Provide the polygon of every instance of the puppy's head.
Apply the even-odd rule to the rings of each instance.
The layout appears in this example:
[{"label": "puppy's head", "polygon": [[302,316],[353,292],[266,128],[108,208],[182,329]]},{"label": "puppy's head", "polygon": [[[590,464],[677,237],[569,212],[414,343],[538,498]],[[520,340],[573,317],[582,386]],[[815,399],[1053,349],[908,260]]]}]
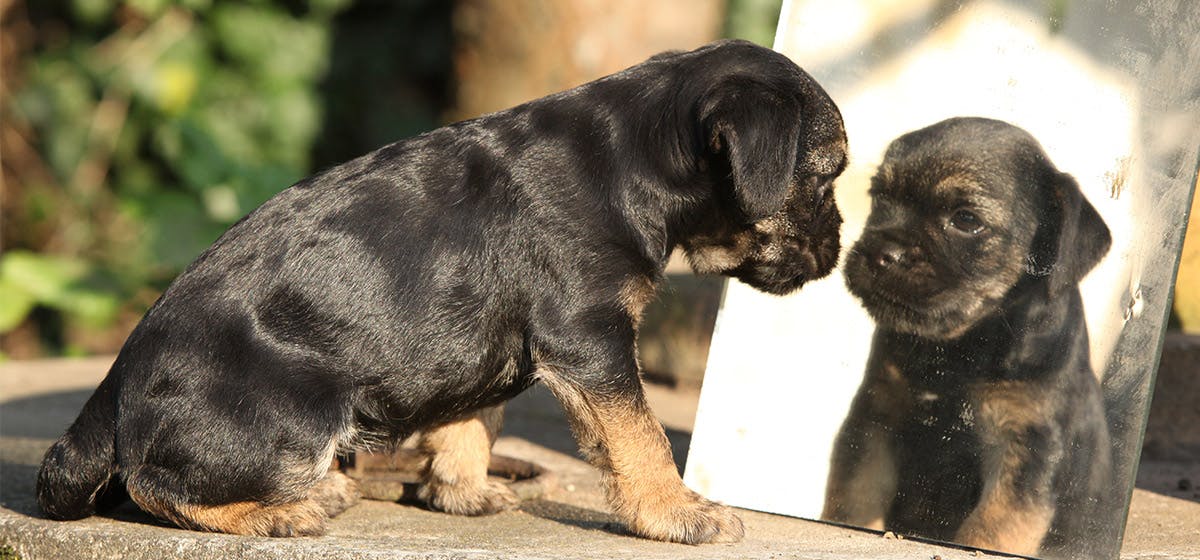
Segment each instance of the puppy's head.
[{"label": "puppy's head", "polygon": [[715,273],[733,276],[758,289],[775,294],[785,294],[814,279],[827,275],[836,263],[840,246],[840,215],[833,197],[833,181],[846,166],[846,137],[840,112],[824,90],[810,76],[781,54],[743,42],[727,42],[708,48],[716,54],[709,59],[705,72],[716,77],[701,97],[696,109],[699,125],[700,164],[714,180],[719,210],[682,242],[693,269],[700,273]]},{"label": "puppy's head", "polygon": [[848,286],[878,323],[894,330],[935,339],[953,339],[999,309],[1010,295],[1032,289],[1040,297],[1052,297],[1075,285],[1107,252],[1110,242],[1109,230],[1071,177],[1056,170],[1032,135],[1001,121],[978,118],[954,118],[904,135],[893,141],[871,183],[872,208],[863,233],[846,257],[845,272]]}]

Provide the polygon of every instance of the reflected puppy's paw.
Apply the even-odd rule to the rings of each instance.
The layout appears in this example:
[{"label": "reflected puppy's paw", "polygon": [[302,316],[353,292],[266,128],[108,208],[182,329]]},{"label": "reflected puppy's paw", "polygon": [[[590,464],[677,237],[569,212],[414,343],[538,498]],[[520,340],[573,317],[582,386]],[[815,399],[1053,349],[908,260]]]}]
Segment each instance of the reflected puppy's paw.
[{"label": "reflected puppy's paw", "polygon": [[978,510],[966,519],[955,535],[953,542],[973,547],[1023,555],[1037,555],[1054,514],[1053,508],[1039,508],[1028,511],[1005,511],[998,515],[989,515]]}]

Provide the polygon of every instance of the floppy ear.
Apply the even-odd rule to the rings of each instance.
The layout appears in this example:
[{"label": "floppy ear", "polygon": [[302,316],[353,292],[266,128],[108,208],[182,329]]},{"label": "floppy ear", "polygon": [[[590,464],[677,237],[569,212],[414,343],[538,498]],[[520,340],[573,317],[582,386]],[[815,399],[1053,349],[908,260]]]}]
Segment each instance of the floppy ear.
[{"label": "floppy ear", "polygon": [[709,147],[716,156],[727,158],[732,180],[733,198],[745,222],[750,223],[768,217],[781,209],[787,195],[797,161],[801,124],[801,108],[798,100],[769,91],[749,79],[725,84],[710,100],[710,107],[702,121]]},{"label": "floppy ear", "polygon": [[1044,214],[1035,243],[1034,258],[1042,274],[1047,275],[1047,295],[1054,295],[1077,284],[1107,253],[1111,245],[1111,235],[1101,216],[1082,194],[1077,183],[1071,176],[1064,173],[1054,173],[1045,192],[1050,206]]}]

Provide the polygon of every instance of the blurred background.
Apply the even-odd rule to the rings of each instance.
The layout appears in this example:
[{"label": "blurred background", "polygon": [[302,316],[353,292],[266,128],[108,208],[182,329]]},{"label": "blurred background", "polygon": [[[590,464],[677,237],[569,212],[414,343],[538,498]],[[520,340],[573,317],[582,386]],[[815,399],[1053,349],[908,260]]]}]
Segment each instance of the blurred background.
[{"label": "blurred background", "polygon": [[666,49],[689,49],[721,37],[742,37],[770,46],[781,0],[457,0],[0,0],[0,161],[3,171],[0,187],[0,354],[9,359],[115,352],[141,315],[180,271],[233,222],[296,180],[391,142],[457,120],[501,109],[609,74]]},{"label": "blurred background", "polygon": [[[296,180],[391,142],[457,120],[500,109],[614,72],[665,49],[690,49],[720,37],[740,37],[770,46],[782,0],[249,0],[0,0],[0,360],[113,353],[172,278],[233,222]],[[689,384],[699,383],[720,291],[719,280],[685,278],[676,276],[645,325],[652,338],[642,346],[647,369]],[[1200,241],[1190,240],[1180,282],[1191,294],[1177,299],[1175,324],[1200,333]]]}]

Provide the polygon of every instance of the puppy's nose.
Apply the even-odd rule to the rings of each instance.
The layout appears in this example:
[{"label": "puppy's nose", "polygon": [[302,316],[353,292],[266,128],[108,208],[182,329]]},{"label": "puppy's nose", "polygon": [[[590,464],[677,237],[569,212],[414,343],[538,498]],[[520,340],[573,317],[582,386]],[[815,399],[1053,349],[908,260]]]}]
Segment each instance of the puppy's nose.
[{"label": "puppy's nose", "polygon": [[888,241],[881,244],[875,255],[875,264],[880,267],[884,268],[904,264],[908,257],[907,252],[903,246],[894,242]]}]

